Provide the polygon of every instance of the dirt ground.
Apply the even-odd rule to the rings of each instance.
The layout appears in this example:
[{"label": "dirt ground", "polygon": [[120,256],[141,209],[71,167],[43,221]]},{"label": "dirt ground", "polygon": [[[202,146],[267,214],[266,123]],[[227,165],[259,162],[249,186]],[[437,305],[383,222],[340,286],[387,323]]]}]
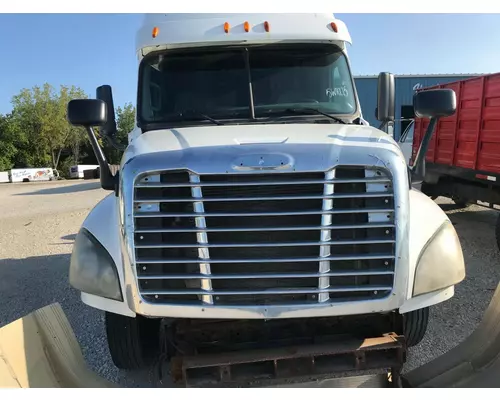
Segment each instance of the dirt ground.
[{"label": "dirt ground", "polygon": [[[101,189],[98,181],[62,181],[44,183],[0,184],[0,203],[2,207],[0,214],[0,291],[2,298],[0,305],[0,327],[34,310],[54,302],[60,303],[69,319],[91,368],[109,380],[128,387],[141,387],[156,386],[156,370],[128,373],[117,370],[111,362],[104,333],[102,313],[85,305],[80,301],[78,293],[68,285],[69,260],[74,237],[86,216],[95,204],[109,194]],[[448,214],[459,234],[467,265],[467,279],[457,287],[454,298],[432,308],[430,327],[424,340],[418,347],[411,349],[405,370],[410,370],[449,350],[472,332],[480,320],[500,279],[500,255],[495,241],[494,230],[497,212],[474,205],[458,211],[448,199],[440,198],[436,200]]]}]

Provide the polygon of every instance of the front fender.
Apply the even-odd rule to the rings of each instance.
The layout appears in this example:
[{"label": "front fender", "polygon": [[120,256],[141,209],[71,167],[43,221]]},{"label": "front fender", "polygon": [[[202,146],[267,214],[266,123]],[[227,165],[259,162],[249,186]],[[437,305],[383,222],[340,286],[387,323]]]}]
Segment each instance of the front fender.
[{"label": "front fender", "polygon": [[[410,205],[409,220],[409,277],[407,291],[407,299],[401,307],[399,311],[404,313],[436,304],[451,298],[454,294],[454,285],[451,281],[449,287],[433,292],[413,297],[413,290],[416,270],[418,261],[424,248],[437,231],[449,218],[441,208],[432,200],[427,196],[418,190],[412,189],[409,194]],[[464,265],[457,265],[457,268],[462,268]]]},{"label": "front fender", "polygon": [[[88,230],[101,244],[108,252],[112,258],[116,266],[120,282],[122,293],[125,293],[125,279],[123,267],[123,260],[120,243],[119,214],[117,200],[118,199],[113,192],[98,203],[91,211],[81,226]],[[130,316],[135,316],[135,314],[128,306],[125,299],[122,302],[105,298],[82,292],[81,297],[83,302],[88,305],[96,308],[115,313]]]}]

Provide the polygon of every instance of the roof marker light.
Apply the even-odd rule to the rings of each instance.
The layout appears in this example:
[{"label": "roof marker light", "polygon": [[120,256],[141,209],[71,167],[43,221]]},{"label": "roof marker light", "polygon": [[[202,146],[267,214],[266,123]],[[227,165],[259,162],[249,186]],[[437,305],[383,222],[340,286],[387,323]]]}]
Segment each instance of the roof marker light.
[{"label": "roof marker light", "polygon": [[338,28],[336,23],[335,22],[331,22],[331,24],[330,25],[333,31],[333,32],[337,33],[338,32]]},{"label": "roof marker light", "polygon": [[225,22],[224,25],[224,29],[225,33],[229,33],[230,27],[229,23],[227,22]]},{"label": "roof marker light", "polygon": [[154,27],[152,31],[152,37],[155,38],[157,37],[159,33],[159,29],[158,27]]},{"label": "roof marker light", "polygon": [[249,32],[250,30],[250,25],[248,21],[245,21],[244,26],[244,28],[245,32]]},{"label": "roof marker light", "polygon": [[264,28],[266,32],[269,32],[270,30],[270,25],[268,21],[265,21],[264,24]]}]

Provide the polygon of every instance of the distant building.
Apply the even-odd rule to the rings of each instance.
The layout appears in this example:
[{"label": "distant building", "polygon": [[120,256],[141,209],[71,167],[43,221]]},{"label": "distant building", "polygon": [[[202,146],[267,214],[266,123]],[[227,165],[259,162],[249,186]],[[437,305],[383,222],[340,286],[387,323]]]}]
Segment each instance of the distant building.
[{"label": "distant building", "polygon": [[[412,101],[414,92],[419,88],[428,87],[440,84],[461,80],[480,75],[482,74],[469,74],[427,75],[396,75],[395,79],[396,93],[395,97],[396,107],[396,120],[403,118],[414,118]],[[372,126],[378,127],[381,123],[375,119],[375,114],[377,103],[377,84],[378,76],[354,76],[356,88],[360,101],[363,117]],[[402,121],[395,124],[395,138],[398,139],[408,124],[409,122]]]}]

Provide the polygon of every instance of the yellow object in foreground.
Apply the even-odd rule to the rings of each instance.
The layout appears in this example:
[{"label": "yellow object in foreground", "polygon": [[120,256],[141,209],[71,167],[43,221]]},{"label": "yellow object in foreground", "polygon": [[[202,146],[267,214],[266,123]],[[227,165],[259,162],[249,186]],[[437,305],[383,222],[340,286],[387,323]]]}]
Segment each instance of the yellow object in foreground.
[{"label": "yellow object in foreground", "polygon": [[7,388],[99,388],[116,387],[112,383],[104,379],[89,369],[86,364],[79,345],[72,329],[59,303],[54,303],[31,313],[5,326],[0,329],[0,387]]}]

